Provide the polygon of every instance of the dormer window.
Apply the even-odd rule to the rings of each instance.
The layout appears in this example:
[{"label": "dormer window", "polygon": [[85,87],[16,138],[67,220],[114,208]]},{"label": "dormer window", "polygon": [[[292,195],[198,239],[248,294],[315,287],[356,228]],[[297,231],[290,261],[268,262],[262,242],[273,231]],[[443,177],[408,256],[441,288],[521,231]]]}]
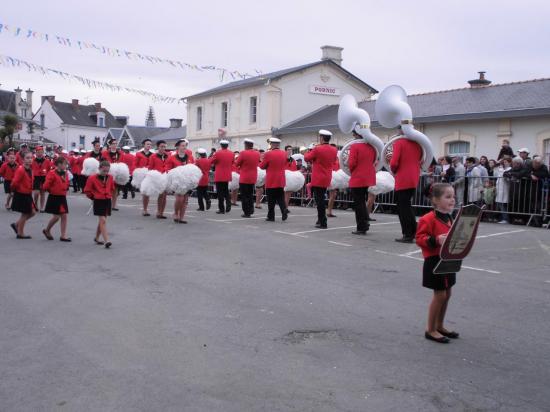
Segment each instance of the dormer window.
[{"label": "dormer window", "polygon": [[100,127],[105,127],[105,114],[102,112],[97,112],[97,126]]},{"label": "dormer window", "polygon": [[40,115],[40,126],[43,131],[45,127],[45,115],[46,114],[42,113]]}]

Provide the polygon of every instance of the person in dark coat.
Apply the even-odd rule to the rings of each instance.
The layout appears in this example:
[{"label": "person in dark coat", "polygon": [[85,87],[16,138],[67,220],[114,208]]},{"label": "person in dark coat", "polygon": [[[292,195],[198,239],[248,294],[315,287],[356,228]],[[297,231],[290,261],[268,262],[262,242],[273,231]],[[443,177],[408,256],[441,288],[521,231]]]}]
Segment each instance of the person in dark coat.
[{"label": "person in dark coat", "polygon": [[498,155],[497,160],[500,161],[505,156],[514,157],[514,153],[513,150],[510,146],[510,144],[509,140],[504,139],[506,140],[503,140],[501,149]]},{"label": "person in dark coat", "polygon": [[528,211],[527,205],[529,201],[529,197],[527,195],[527,191],[530,174],[530,169],[526,168],[523,161],[519,156],[512,159],[512,169],[504,173],[503,177],[508,178],[510,182],[509,189],[509,197],[508,208],[510,213],[509,215],[512,223],[524,223],[525,216],[523,214]]},{"label": "person in dark coat", "polygon": [[548,167],[543,162],[542,156],[534,156],[532,160],[532,167],[530,173],[531,182],[530,183],[530,197],[531,213],[535,214],[531,222],[532,225],[538,227],[542,226],[542,212],[543,198],[544,194],[543,189],[549,182],[550,177]]}]

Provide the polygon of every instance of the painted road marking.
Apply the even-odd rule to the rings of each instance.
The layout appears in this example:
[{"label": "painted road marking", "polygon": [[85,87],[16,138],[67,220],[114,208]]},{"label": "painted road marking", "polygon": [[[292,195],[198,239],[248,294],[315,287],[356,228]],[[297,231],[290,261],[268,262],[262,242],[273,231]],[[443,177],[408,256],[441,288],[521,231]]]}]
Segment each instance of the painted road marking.
[{"label": "painted road marking", "polygon": [[477,235],[476,239],[480,239],[498,236],[509,234],[524,232],[525,232],[525,229],[521,229],[517,230],[504,232],[499,232],[491,234],[478,236]]},{"label": "painted road marking", "polygon": [[348,247],[352,247],[354,245],[338,242],[332,241],[328,241],[328,243],[334,244],[336,245]]},{"label": "painted road marking", "polygon": [[[263,219],[267,218],[267,214],[263,216],[254,217],[248,218],[242,218],[222,219],[218,219],[214,221],[223,222],[242,221],[248,220],[252,220]],[[317,214],[307,215],[303,215],[289,214],[288,217],[308,217],[317,216]]]},{"label": "painted road marking", "polygon": [[[357,226],[355,225],[351,226],[337,227],[332,227],[325,229],[319,229],[304,231],[287,233],[287,234],[292,235],[299,235],[307,233],[311,233],[318,232],[335,230],[355,228]],[[400,222],[396,221],[395,222],[391,222],[377,223],[372,224],[369,226],[389,225],[393,224],[397,224]]]}]

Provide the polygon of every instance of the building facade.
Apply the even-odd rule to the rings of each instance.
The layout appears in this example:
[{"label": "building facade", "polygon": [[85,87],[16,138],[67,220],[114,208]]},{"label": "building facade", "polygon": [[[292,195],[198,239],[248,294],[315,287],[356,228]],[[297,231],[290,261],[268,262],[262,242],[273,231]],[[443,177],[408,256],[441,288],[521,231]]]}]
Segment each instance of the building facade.
[{"label": "building facade", "polygon": [[36,125],[33,121],[33,91],[29,89],[25,91],[25,99],[22,95],[23,90],[18,87],[15,91],[0,90],[0,127],[3,126],[3,119],[5,115],[12,115],[16,117],[18,121],[17,129],[12,137],[16,140],[23,141],[30,141],[38,139],[38,136],[36,132]]}]

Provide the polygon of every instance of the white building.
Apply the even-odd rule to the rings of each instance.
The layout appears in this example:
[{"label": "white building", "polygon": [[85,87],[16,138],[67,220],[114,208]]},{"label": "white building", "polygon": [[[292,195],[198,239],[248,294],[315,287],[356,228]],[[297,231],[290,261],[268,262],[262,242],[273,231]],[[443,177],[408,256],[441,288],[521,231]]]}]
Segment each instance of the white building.
[{"label": "white building", "polygon": [[15,140],[20,140],[27,141],[35,139],[36,131],[35,123],[33,121],[32,103],[33,91],[29,89],[25,91],[27,98],[23,98],[22,91],[19,87],[13,91],[0,90],[0,126],[3,126],[3,119],[5,115],[12,115],[16,117],[18,121],[17,129],[13,136]]},{"label": "white building", "polygon": [[330,46],[322,46],[322,60],[311,63],[226,84],[186,98],[187,106],[187,136],[193,148],[201,146],[208,148],[217,144],[221,137],[230,140],[232,149],[241,148],[243,138],[255,138],[259,147],[267,147],[266,139],[272,135],[272,130],[325,106],[337,104],[343,95],[352,94],[359,101],[367,100],[377,91],[342,67],[342,48]]},{"label": "white building", "polygon": [[[494,159],[498,154],[503,140],[508,138],[514,151],[525,146],[530,149],[531,155],[538,154],[545,156],[547,165],[550,161],[550,79],[531,80],[512,83],[491,85],[481,74],[479,79],[469,81],[470,86],[460,89],[432,92],[408,96],[408,101],[412,109],[415,127],[427,135],[432,141],[435,155],[487,156]],[[321,128],[331,130],[335,135],[333,140],[341,146],[353,138],[349,135],[343,135],[338,128],[337,121],[338,104],[335,104],[313,112],[306,116],[286,124],[272,133],[277,136],[286,144],[297,146],[306,146],[316,139],[316,132]],[[376,120],[375,109],[375,101],[367,101],[359,105],[370,114],[373,130],[384,142],[397,131],[381,128]]]},{"label": "white building", "polygon": [[43,96],[41,106],[32,119],[38,124],[40,136],[61,145],[68,150],[79,149],[91,150],[92,146],[92,142],[96,139],[103,141],[109,128],[120,128],[122,126],[119,120],[123,122],[128,119],[125,117],[115,118],[109,111],[101,106],[101,102],[93,105],[81,105],[77,99],[73,99],[71,103],[56,101],[54,96]]}]

